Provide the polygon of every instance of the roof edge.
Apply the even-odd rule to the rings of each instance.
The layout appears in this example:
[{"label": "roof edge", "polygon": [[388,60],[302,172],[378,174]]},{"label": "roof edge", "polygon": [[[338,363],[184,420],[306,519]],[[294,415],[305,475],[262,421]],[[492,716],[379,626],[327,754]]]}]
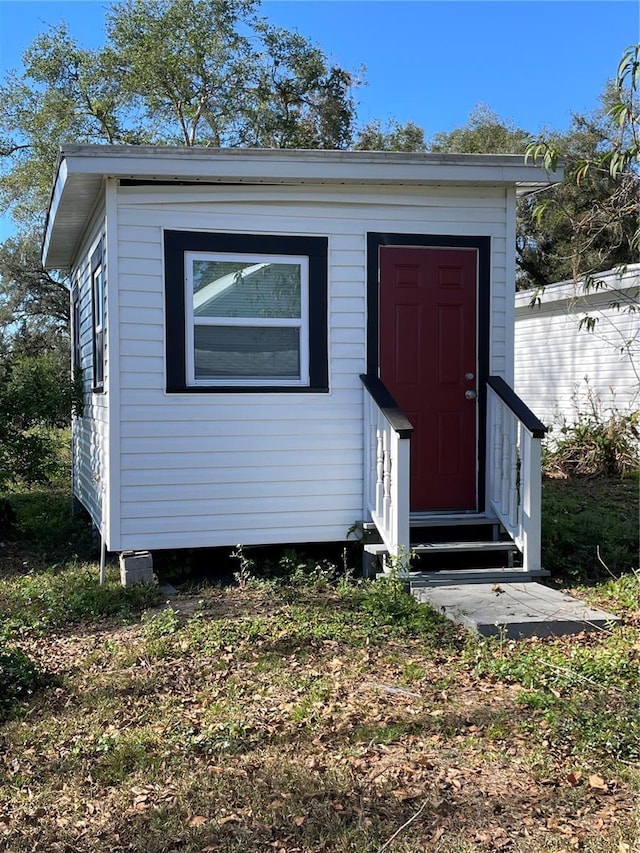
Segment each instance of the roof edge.
[{"label": "roof edge", "polygon": [[286,185],[319,184],[333,185],[408,186],[460,185],[513,187],[521,194],[546,188],[563,177],[562,165],[552,174],[535,164],[526,162],[523,155],[414,153],[404,152],[239,148],[228,148],[157,146],[79,145],[70,144],[61,149],[47,215],[42,257],[45,268],[66,268],[71,264],[70,250],[56,246],[58,236],[66,229],[78,235],[105,177],[124,179],[208,183],[270,183]]}]

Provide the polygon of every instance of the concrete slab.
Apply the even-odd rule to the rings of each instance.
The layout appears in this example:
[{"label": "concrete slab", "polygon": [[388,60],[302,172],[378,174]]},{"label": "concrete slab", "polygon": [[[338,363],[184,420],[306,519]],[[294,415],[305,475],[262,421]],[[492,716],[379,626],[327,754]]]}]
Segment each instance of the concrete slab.
[{"label": "concrete slab", "polygon": [[470,583],[420,585],[410,590],[417,600],[428,603],[436,610],[453,621],[485,636],[501,636],[511,639],[535,636],[540,637],[564,635],[599,629],[620,621],[615,615],[588,606],[583,602],[569,595],[532,581],[524,582]]}]

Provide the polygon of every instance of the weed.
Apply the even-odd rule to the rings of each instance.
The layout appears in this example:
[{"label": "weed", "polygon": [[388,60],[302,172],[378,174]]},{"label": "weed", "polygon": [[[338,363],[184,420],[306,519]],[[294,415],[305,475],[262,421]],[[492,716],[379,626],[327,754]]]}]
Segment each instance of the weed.
[{"label": "weed", "polygon": [[625,476],[638,469],[638,446],[640,418],[640,412],[624,414],[614,410],[606,419],[594,408],[587,413],[580,413],[575,423],[560,427],[560,437],[551,448],[546,451],[544,457],[544,467],[547,472],[567,477],[576,475],[599,476]]},{"label": "weed", "polygon": [[147,770],[157,762],[158,742],[155,738],[142,732],[133,734],[116,732],[111,734],[107,732],[99,736],[93,748],[92,773],[97,780],[111,786],[121,783],[137,771]]},{"label": "weed", "polygon": [[157,639],[175,634],[179,627],[180,620],[178,612],[169,606],[161,610],[151,613],[144,613],[142,619],[143,623],[142,630],[142,635],[148,639]]},{"label": "weed", "polygon": [[[336,579],[338,575],[338,568],[328,559],[310,557],[294,548],[287,548],[277,561],[267,560],[260,566],[258,574],[261,581],[278,589],[294,593],[288,597],[295,598],[296,591],[303,588],[320,590],[327,589]],[[347,557],[343,552],[343,561]]]},{"label": "weed", "polygon": [[246,590],[253,576],[255,565],[255,561],[249,558],[245,555],[243,545],[239,543],[231,554],[231,558],[239,560],[240,565],[239,570],[234,573],[234,577],[241,591]]},{"label": "weed", "polygon": [[419,682],[425,675],[425,671],[423,666],[413,661],[409,661],[402,663],[402,677],[405,684],[411,684]]},{"label": "weed", "polygon": [[394,634],[420,634],[444,637],[451,627],[450,623],[438,615],[428,605],[419,603],[414,597],[407,592],[404,581],[392,573],[389,577],[383,577],[360,587],[360,604],[364,612],[370,615],[377,626],[387,626]]},{"label": "weed", "polygon": [[580,594],[586,597],[596,605],[606,609],[610,609],[617,613],[622,612],[627,612],[636,619],[640,617],[640,570],[635,570],[618,578],[611,578],[596,588],[588,587],[579,588]]},{"label": "weed", "polygon": [[314,726],[322,720],[322,712],[330,695],[330,689],[328,683],[320,677],[311,677],[298,686],[298,691],[301,695],[300,700],[290,709],[290,717],[293,722],[309,727]]},{"label": "weed", "polygon": [[549,735],[575,754],[612,754],[627,760],[637,760],[640,755],[640,706],[631,698],[640,694],[640,672],[628,639],[623,631],[615,630],[607,634],[599,644],[575,645],[568,648],[560,641],[545,644],[535,641],[527,645],[486,639],[474,645],[475,671],[478,676],[519,684],[525,689],[519,695],[519,701],[527,707],[543,713]]}]

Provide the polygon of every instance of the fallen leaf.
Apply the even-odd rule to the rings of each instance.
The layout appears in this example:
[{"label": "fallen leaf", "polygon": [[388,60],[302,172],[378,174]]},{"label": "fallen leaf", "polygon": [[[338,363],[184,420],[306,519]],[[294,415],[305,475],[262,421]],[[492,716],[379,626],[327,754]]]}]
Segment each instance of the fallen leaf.
[{"label": "fallen leaf", "polygon": [[433,833],[430,839],[430,842],[433,843],[437,842],[444,835],[445,831],[445,827],[439,826]]},{"label": "fallen leaf", "polygon": [[207,823],[208,821],[207,817],[200,815],[196,815],[191,818],[188,823],[188,827],[198,827],[203,825]]},{"label": "fallen leaf", "polygon": [[596,774],[589,775],[589,784],[591,788],[608,792],[608,786],[605,780],[600,776]]}]

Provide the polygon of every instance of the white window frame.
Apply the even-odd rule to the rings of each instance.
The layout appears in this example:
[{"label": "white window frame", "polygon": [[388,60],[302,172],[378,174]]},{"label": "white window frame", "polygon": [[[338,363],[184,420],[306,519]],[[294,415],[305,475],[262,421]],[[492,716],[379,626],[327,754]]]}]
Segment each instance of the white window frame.
[{"label": "white window frame", "polygon": [[90,281],[91,283],[93,352],[92,389],[94,393],[104,393],[105,385],[105,364],[106,360],[105,345],[105,283],[102,241],[92,257]]},{"label": "white window frame", "polygon": [[[194,387],[307,387],[310,383],[309,350],[309,257],[296,255],[273,255],[248,253],[194,252],[187,251],[184,256],[185,274],[185,353],[187,373],[187,387]],[[195,317],[193,309],[193,267],[195,261],[221,261],[248,264],[294,264],[300,266],[300,314],[299,318],[229,317]],[[234,327],[299,328],[299,356],[300,374],[298,378],[271,376],[265,377],[242,377],[228,376],[217,378],[197,379],[195,375],[195,355],[194,330],[196,326]]]}]

